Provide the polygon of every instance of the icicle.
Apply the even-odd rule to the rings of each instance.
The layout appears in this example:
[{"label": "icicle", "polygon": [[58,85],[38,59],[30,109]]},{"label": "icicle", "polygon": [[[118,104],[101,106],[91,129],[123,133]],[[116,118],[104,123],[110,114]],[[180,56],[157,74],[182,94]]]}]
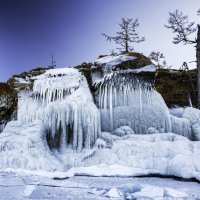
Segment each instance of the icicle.
[{"label": "icicle", "polygon": [[189,106],[192,107],[193,107],[191,99],[189,94],[188,94]]},{"label": "icicle", "polygon": [[140,103],[140,112],[142,115],[142,92],[140,84],[139,87],[139,97],[140,101],[139,99]]},{"label": "icicle", "polygon": [[112,87],[112,83],[110,86],[109,93],[110,93],[109,98],[109,104],[110,118],[110,129],[112,132],[113,128],[113,96],[112,98],[113,94],[112,95],[113,92]]},{"label": "icicle", "polygon": [[115,86],[114,87],[114,105],[117,106],[117,90]]},{"label": "icicle", "polygon": [[104,102],[104,109],[107,109],[107,96],[108,90],[107,92],[108,85],[106,83],[105,89]]}]

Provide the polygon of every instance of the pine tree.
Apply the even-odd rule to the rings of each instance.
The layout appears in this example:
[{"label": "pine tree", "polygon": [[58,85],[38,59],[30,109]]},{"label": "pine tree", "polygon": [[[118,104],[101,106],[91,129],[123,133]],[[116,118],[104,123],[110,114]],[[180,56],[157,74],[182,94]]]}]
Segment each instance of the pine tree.
[{"label": "pine tree", "polygon": [[131,43],[139,43],[144,41],[146,39],[143,37],[140,38],[138,33],[136,31],[139,25],[138,19],[133,20],[133,19],[128,18],[126,19],[122,18],[122,22],[119,25],[121,30],[118,32],[116,32],[116,36],[109,36],[104,33],[102,35],[106,37],[109,42],[113,41],[121,46],[121,47],[117,49],[120,49],[122,51],[129,52],[134,50],[133,46],[131,46]]}]

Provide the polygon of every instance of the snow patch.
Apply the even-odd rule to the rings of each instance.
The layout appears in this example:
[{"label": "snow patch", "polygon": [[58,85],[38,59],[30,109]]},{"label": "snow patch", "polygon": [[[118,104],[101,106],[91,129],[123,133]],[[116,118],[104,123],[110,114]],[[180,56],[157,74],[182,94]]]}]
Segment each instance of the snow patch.
[{"label": "snow patch", "polygon": [[123,55],[115,55],[105,56],[96,60],[95,62],[94,60],[94,63],[100,65],[104,67],[108,70],[112,70],[112,67],[117,65],[120,64],[125,61],[132,60],[136,59],[137,58],[133,56],[129,56],[125,54]]}]

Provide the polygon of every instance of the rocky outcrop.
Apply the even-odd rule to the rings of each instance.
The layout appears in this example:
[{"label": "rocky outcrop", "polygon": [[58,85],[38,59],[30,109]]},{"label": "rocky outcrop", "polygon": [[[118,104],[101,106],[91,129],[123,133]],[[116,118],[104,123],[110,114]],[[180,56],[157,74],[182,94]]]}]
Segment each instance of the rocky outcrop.
[{"label": "rocky outcrop", "polygon": [[11,120],[16,118],[16,111],[15,113],[17,106],[17,94],[15,90],[6,83],[0,83],[0,132],[1,132],[7,122]]},{"label": "rocky outcrop", "polygon": [[157,71],[157,75],[155,81],[155,86],[157,91],[161,94],[165,101],[168,107],[181,106],[181,107],[190,106],[190,99],[193,106],[196,107],[197,83],[197,70],[195,69],[187,71],[182,70],[162,69],[158,69]]},{"label": "rocky outcrop", "polygon": [[30,90],[32,89],[34,80],[34,76],[36,76],[45,73],[46,69],[49,69],[40,67],[35,69],[34,69],[27,72],[24,72],[18,75],[15,75],[8,80],[7,83],[0,83],[0,133],[4,127],[5,127],[6,123],[14,119],[16,119],[17,113],[17,105],[18,97],[21,91],[25,91]]}]

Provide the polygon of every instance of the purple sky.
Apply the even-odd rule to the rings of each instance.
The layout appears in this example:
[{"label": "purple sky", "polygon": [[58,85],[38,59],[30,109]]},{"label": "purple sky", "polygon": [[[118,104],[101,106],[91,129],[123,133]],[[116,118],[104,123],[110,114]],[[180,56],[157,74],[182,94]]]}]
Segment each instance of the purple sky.
[{"label": "purple sky", "polygon": [[[173,35],[170,30],[164,28],[164,24],[167,24],[168,16],[169,11],[173,11],[177,8],[190,16],[188,18],[192,21],[200,22],[200,17],[196,16],[196,12],[200,5],[199,0],[169,0],[165,1],[159,0],[67,0],[0,0],[0,82],[5,81],[10,77],[15,74],[41,66],[48,66],[50,63],[50,55],[53,53],[58,67],[64,67],[77,65],[84,61],[93,61],[101,54],[109,54],[111,50],[116,48],[115,44],[107,42],[100,33],[107,33],[113,36],[118,29],[118,25],[122,17],[127,18],[139,18],[140,26],[138,30],[141,36],[145,36],[146,40],[145,42],[135,45],[135,50],[143,53],[148,56],[152,50],[164,52],[168,64],[178,67],[185,61],[189,62],[195,60],[195,51],[192,45],[174,45],[172,42]],[[194,63],[189,66],[194,66]]]}]

